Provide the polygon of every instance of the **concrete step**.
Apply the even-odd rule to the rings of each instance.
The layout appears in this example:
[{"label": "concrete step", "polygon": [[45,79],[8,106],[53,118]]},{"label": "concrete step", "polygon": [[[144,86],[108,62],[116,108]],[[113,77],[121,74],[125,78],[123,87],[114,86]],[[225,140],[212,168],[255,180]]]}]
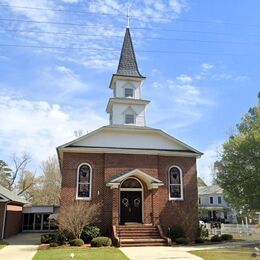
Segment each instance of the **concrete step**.
[{"label": "concrete step", "polygon": [[159,239],[153,239],[149,238],[145,239],[135,238],[137,239],[120,239],[120,246],[124,247],[129,246],[166,246],[167,244],[165,240],[163,239],[157,238]]}]

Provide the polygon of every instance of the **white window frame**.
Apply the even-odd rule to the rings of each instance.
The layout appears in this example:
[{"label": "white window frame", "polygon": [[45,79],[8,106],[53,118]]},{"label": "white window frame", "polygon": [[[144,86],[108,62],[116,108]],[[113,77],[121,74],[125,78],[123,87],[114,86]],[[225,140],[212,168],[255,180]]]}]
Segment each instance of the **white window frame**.
[{"label": "white window frame", "polygon": [[[88,163],[82,163],[78,166],[77,171],[77,175],[76,190],[76,200],[91,200],[92,198],[92,168],[90,164]],[[82,165],[87,165],[90,169],[90,179],[89,186],[90,184],[89,193],[89,197],[79,197],[78,195],[79,179],[79,170],[81,166],[84,166]]]},{"label": "white window frame", "polygon": [[[214,198],[215,197],[211,196],[209,198],[209,203],[210,205],[214,204]],[[211,199],[212,197],[212,201],[211,203]]]},{"label": "white window frame", "polygon": [[[181,201],[184,200],[183,191],[183,174],[182,170],[179,166],[175,165],[173,165],[169,167],[168,172],[168,184],[169,196],[169,200],[177,200]],[[174,167],[176,167],[180,172],[180,187],[181,197],[179,198],[175,198],[171,197],[170,186],[173,185],[177,185],[175,184],[171,184],[170,181],[170,170]]]},{"label": "white window frame", "polygon": [[218,196],[218,204],[220,204],[221,206],[222,202],[222,197],[220,196]]}]

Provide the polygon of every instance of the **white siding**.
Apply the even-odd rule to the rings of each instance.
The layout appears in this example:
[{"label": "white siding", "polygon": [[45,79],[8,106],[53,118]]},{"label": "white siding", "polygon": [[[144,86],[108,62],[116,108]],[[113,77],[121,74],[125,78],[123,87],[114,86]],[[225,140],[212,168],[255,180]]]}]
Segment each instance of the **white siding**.
[{"label": "white siding", "polygon": [[141,98],[140,91],[141,82],[131,81],[121,80],[117,80],[115,88],[114,97],[124,98],[125,96],[125,88],[133,88],[134,92],[134,97],[135,99],[139,99]]}]

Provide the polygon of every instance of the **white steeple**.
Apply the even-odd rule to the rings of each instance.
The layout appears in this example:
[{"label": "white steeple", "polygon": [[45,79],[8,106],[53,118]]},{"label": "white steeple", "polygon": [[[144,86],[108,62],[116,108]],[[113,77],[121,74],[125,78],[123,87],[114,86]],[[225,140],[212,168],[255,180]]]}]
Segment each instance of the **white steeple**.
[{"label": "white steeple", "polygon": [[145,78],[140,74],[136,60],[130,32],[129,28],[127,26],[126,30],[120,58],[119,63],[116,74],[113,74],[110,84],[110,88],[113,89],[113,98],[110,98],[107,107],[106,111],[110,114],[110,124],[128,125],[145,126],[146,124],[145,115],[146,107],[150,101],[145,100],[141,99],[141,87]]}]

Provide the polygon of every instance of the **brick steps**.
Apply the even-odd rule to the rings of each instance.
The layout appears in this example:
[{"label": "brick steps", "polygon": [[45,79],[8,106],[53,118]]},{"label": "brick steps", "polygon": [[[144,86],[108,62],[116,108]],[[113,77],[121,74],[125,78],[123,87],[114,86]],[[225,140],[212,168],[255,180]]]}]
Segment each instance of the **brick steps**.
[{"label": "brick steps", "polygon": [[117,233],[119,237],[120,241],[120,246],[124,247],[125,246],[163,246],[167,245],[167,242],[163,239],[161,237],[159,232],[157,228],[151,225],[144,225],[138,224],[140,225],[130,225],[118,226],[117,229]]}]

